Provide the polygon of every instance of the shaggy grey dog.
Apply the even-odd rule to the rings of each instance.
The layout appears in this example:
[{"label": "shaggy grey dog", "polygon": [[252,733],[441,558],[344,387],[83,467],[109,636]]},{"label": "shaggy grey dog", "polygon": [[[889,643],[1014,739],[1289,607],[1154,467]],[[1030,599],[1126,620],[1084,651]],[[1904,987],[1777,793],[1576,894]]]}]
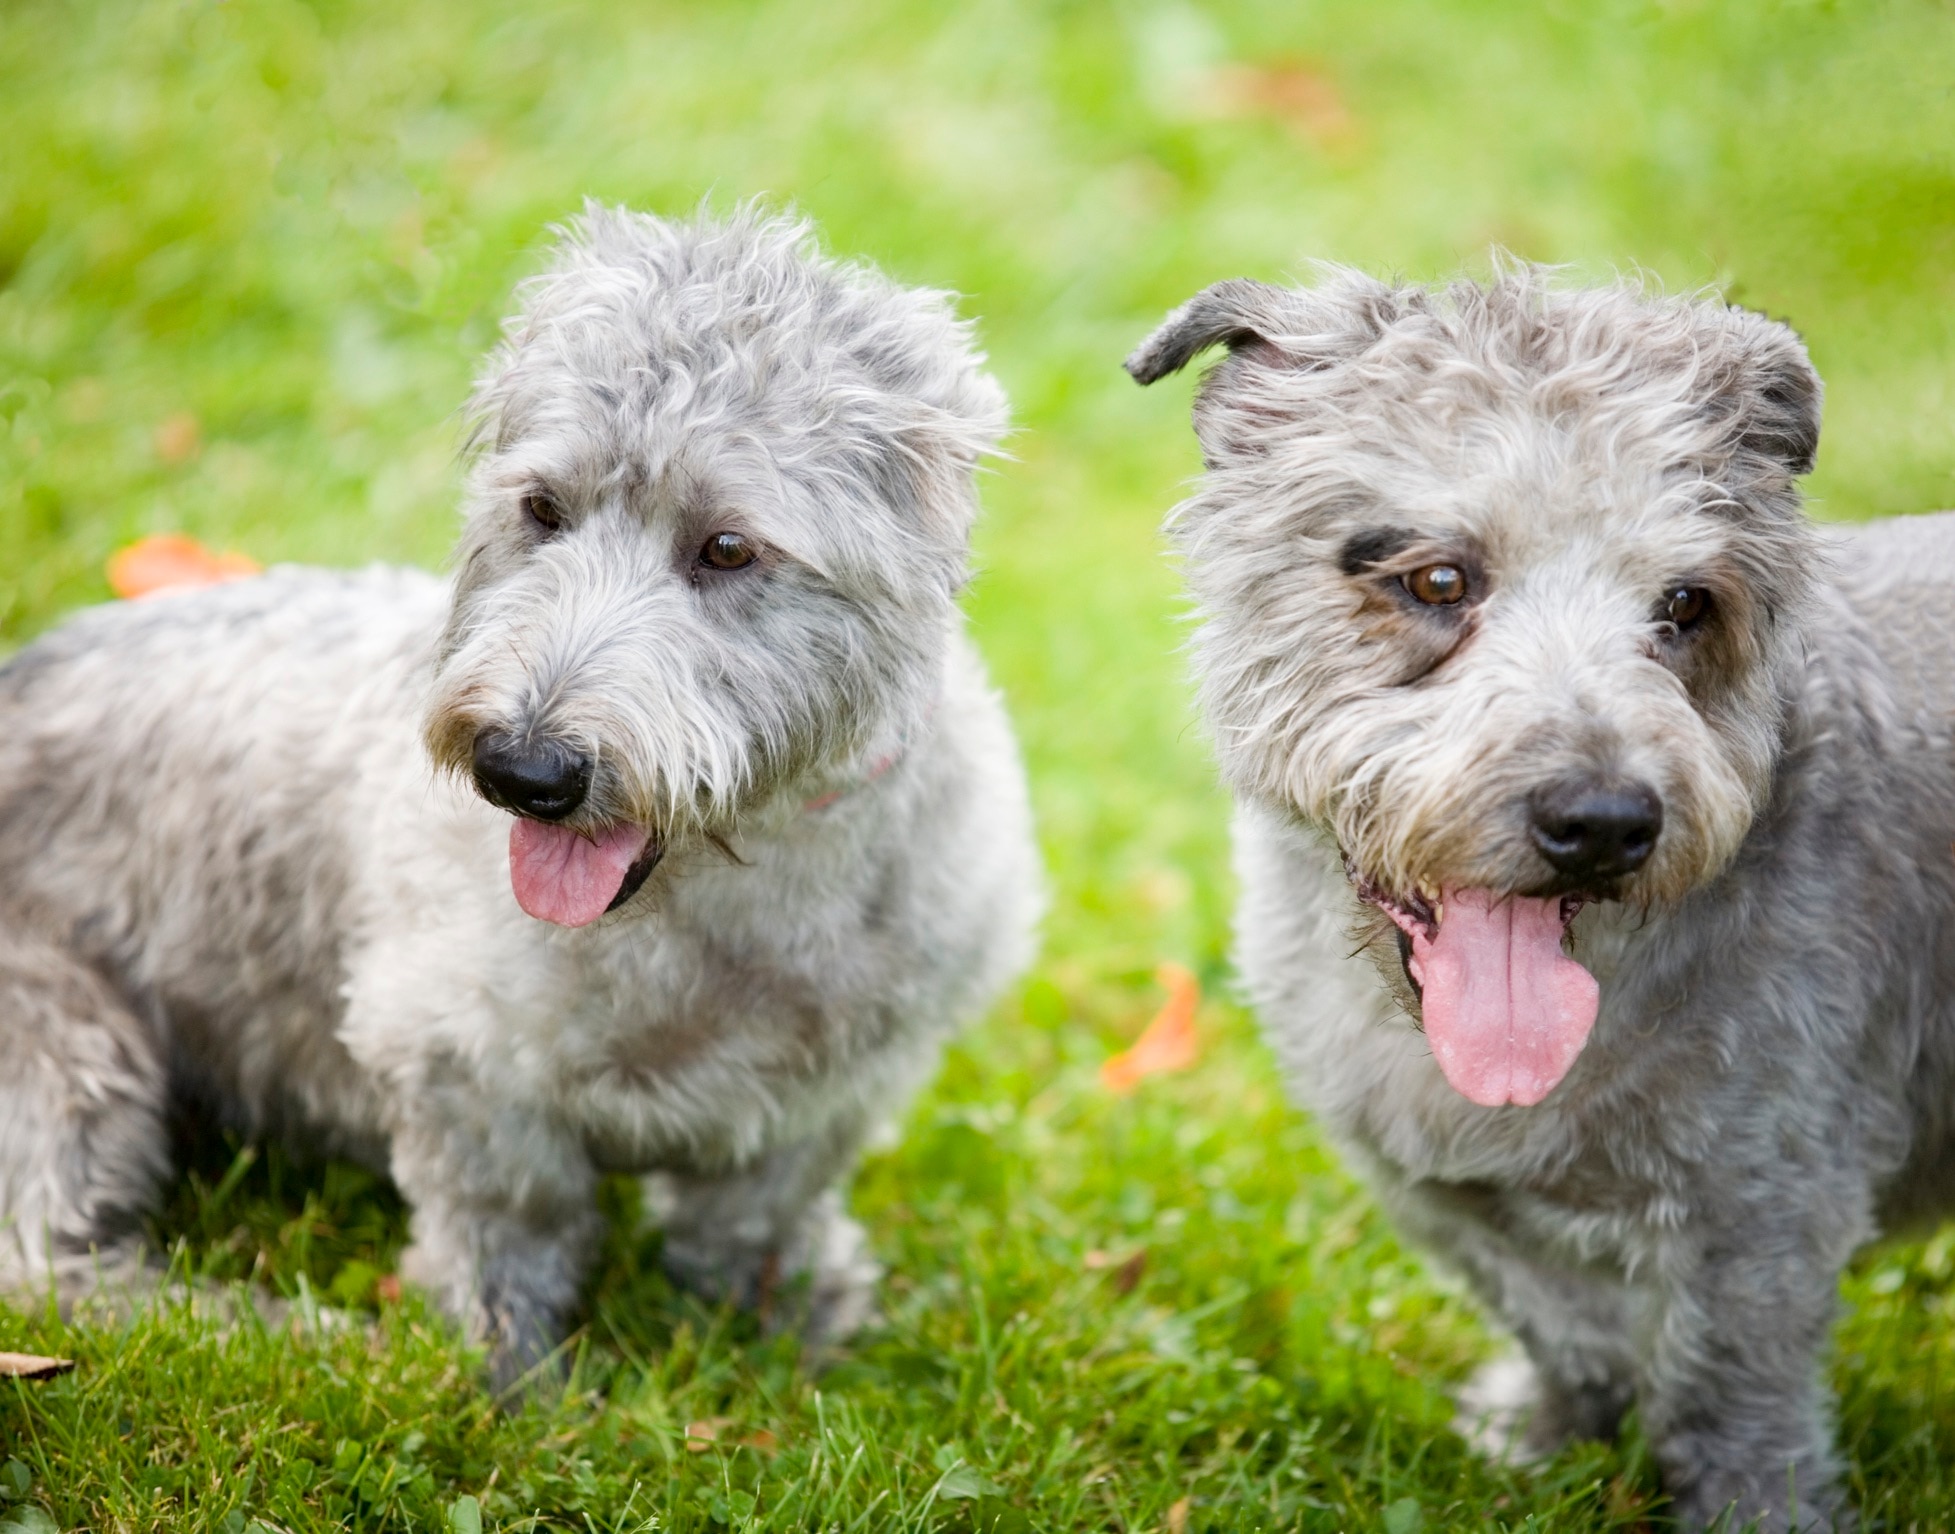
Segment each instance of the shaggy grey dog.
[{"label": "shaggy grey dog", "polygon": [[752,1304],[798,1273],[811,1332],[833,1338],[863,1317],[876,1270],[838,1192],[863,1140],[925,1075],[952,1026],[982,1009],[1029,957],[1039,884],[1023,776],[1005,715],[960,624],[976,462],[1003,428],[1003,399],[946,300],[816,256],[804,226],[751,213],[684,224],[592,207],[570,228],[478,384],[468,510],[455,578],[299,571],[83,613],[0,669],[0,1273],[13,1286],[76,1278],[129,1246],[166,1173],[165,1113],[175,1102],[386,1170],[413,1208],[404,1272],[491,1342],[494,1376],[511,1380],[559,1340],[600,1234],[593,1187],[604,1172],[662,1173],[666,1261],[682,1279]]},{"label": "shaggy grey dog", "polygon": [[1944,1210],[1955,1193],[1955,666],[1955,519],[1917,517],[1831,541],[1804,516],[1795,484],[1816,453],[1822,388],[1791,330],[1711,299],[1649,297],[1631,284],[1567,291],[1536,269],[1506,268],[1487,286],[1395,287],[1332,268],[1313,291],[1223,282],[1176,311],[1127,365],[1147,383],[1226,343],[1194,406],[1207,474],[1172,522],[1201,613],[1197,668],[1224,769],[1238,796],[1239,963],[1297,1091],[1339,1138],[1406,1232],[1456,1268],[1523,1343],[1531,1367],[1520,1451],[1611,1433],[1633,1400],[1682,1519],[1702,1526],[1726,1509],[1774,1528],[1827,1520],[1841,1505],[1822,1362],[1842,1264],[1868,1239]]}]

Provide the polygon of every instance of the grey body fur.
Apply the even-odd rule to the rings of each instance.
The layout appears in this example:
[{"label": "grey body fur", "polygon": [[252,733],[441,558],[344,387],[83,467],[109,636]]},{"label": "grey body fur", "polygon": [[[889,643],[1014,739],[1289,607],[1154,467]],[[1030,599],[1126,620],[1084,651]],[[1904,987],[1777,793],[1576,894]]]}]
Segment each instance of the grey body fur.
[{"label": "grey body fur", "polygon": [[[1002,427],[1002,399],[945,300],[817,257],[802,226],[749,214],[682,225],[592,207],[571,229],[478,389],[467,526],[453,582],[396,570],[343,575],[300,570],[83,613],[0,668],[0,1281],[75,1284],[131,1246],[167,1169],[163,1118],[172,1101],[389,1171],[413,1208],[405,1273],[493,1343],[493,1372],[513,1379],[559,1339],[592,1255],[600,1173],[661,1173],[668,1265],[707,1290],[754,1304],[780,1276],[809,1274],[807,1324],[832,1338],[864,1317],[876,1270],[838,1192],[865,1134],[899,1108],[954,1025],[982,1010],[1029,956],[1040,886],[1023,777],[1007,722],[958,617],[977,461]],[[525,916],[511,895],[509,818],[470,784],[469,740],[488,727],[578,744],[596,764],[572,827],[650,826],[665,853],[642,887],[596,923],[571,930]],[[705,569],[694,552],[727,528],[760,556],[741,570]]]},{"label": "grey body fur", "polygon": [[[1232,351],[1202,384],[1195,415],[1209,473],[1173,522],[1202,614],[1197,663],[1224,770],[1238,794],[1239,965],[1296,1092],[1335,1134],[1404,1230],[1455,1269],[1523,1343],[1529,1366],[1512,1450],[1543,1453],[1576,1436],[1610,1436],[1632,1400],[1684,1523],[1755,1519],[1772,1529],[1844,1517],[1823,1363],[1842,1264],[1868,1239],[1944,1215],[1955,1197],[1955,516],[1914,517],[1831,538],[1805,519],[1794,486],[1817,446],[1820,384],[1789,330],[1709,299],[1647,297],[1632,285],[1570,291],[1528,268],[1431,293],[1332,269],[1314,291],[1225,282],[1178,311],[1128,365],[1146,383],[1221,341]],[[1448,1086],[1427,1045],[1394,927],[1352,877],[1405,893],[1460,885],[1538,896],[1557,888],[1527,833],[1529,794],[1570,773],[1635,774],[1662,795],[1664,829],[1648,864],[1583,907],[1569,937],[1602,989],[1599,1018],[1572,1070],[1537,1107],[1479,1107]],[[1443,614],[1406,600],[1405,573],[1438,558],[1466,566],[1475,599]],[[1664,621],[1663,593],[1678,581],[1710,592],[1710,617],[1688,632]]]}]

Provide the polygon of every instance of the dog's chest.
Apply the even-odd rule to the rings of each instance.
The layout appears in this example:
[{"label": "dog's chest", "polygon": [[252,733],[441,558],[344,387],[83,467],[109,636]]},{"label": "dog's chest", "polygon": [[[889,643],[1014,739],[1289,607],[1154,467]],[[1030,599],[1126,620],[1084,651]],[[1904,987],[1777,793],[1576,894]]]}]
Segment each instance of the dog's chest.
[{"label": "dog's chest", "polygon": [[553,1071],[559,1108],[597,1165],[609,1171],[716,1170],[750,1161],[770,1147],[802,1136],[864,1100],[884,1074],[883,1054],[902,1028],[871,943],[848,944],[848,962],[836,961],[837,944],[813,944],[813,951],[668,926],[657,937],[588,970],[577,1007],[560,1035]]}]

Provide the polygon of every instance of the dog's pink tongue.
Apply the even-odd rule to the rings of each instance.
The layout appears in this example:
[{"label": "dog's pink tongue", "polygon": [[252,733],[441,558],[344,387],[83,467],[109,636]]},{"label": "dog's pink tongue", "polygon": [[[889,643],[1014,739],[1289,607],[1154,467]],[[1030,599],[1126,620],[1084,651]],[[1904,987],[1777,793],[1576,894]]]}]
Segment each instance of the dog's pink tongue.
[{"label": "dog's pink tongue", "polygon": [[1563,925],[1559,900],[1498,897],[1488,890],[1445,890],[1443,916],[1434,939],[1414,931],[1411,968],[1421,987],[1424,1026],[1431,1048],[1449,1083],[1467,1099],[1485,1106],[1537,1104],[1563,1079],[1586,1042],[1599,1010],[1599,987],[1592,974],[1562,952]]},{"label": "dog's pink tongue", "polygon": [[592,840],[566,827],[519,818],[512,825],[510,840],[511,885],[519,905],[528,915],[566,927],[586,926],[603,915],[618,892],[631,865],[643,851],[649,838],[645,829],[627,823],[611,827]]}]

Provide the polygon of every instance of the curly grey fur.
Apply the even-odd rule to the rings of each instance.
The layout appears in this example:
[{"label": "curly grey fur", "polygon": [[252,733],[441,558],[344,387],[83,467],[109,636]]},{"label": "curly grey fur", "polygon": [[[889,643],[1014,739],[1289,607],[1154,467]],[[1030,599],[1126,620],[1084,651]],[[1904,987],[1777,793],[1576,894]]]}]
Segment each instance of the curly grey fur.
[{"label": "curly grey fur", "polygon": [[[1312,290],[1225,282],[1176,312],[1128,365],[1146,383],[1220,342],[1232,349],[1201,385],[1194,416],[1209,472],[1171,521],[1201,613],[1196,665],[1224,771],[1238,795],[1239,963],[1296,1090],[1338,1136],[1406,1231],[1460,1271],[1524,1344],[1533,1368],[1524,1450],[1610,1432],[1633,1399],[1683,1520],[1700,1527],[1728,1508],[1771,1529],[1824,1522],[1842,1509],[1822,1362],[1842,1264],[1867,1239],[1947,1209],[1955,1192],[1955,668],[1955,517],[1886,523],[1832,543],[1803,516],[1794,482],[1814,461],[1821,389],[1796,336],[1709,297],[1654,297],[1631,283],[1571,290],[1537,269],[1509,265],[1488,284],[1397,287],[1333,267]],[[1406,893],[1465,886],[1534,894],[1552,874],[1526,832],[1529,794],[1572,772],[1629,774],[1658,787],[1665,828],[1648,864],[1575,920],[1571,940],[1602,986],[1601,1016],[1571,1073],[1538,1107],[1479,1108],[1448,1087],[1426,1046],[1393,928],[1346,874]],[[1408,600],[1398,577],[1438,558],[1466,564],[1485,595],[1469,613],[1445,618]],[[1663,620],[1662,593],[1678,581],[1711,591],[1713,621],[1685,634]]]},{"label": "curly grey fur", "polygon": [[[492,1342],[498,1378],[515,1377],[559,1339],[599,1234],[592,1185],[606,1171],[667,1173],[666,1260],[692,1283],[755,1304],[795,1271],[810,1273],[811,1329],[832,1337],[862,1318],[875,1268],[836,1191],[866,1131],[901,1105],[954,1025],[982,1009],[1028,957],[1040,898],[1025,786],[1008,725],[958,617],[977,462],[1003,428],[1004,400],[946,299],[819,257],[803,224],[752,213],[678,223],[591,206],[568,230],[477,389],[467,520],[452,584],[400,570],[347,575],[300,570],[83,613],[0,669],[0,1240],[0,1281],[80,1283],[108,1246],[127,1245],[167,1171],[161,1119],[171,1100],[390,1171],[413,1208],[406,1271]],[[656,829],[666,856],[635,896],[595,925],[569,931],[529,919],[511,897],[509,825],[468,783],[469,742],[486,726],[575,741],[597,764],[578,828],[627,819]],[[753,568],[704,579],[693,557],[710,535],[731,528],[762,550]],[[560,514],[553,530],[523,511],[542,492]]]}]

